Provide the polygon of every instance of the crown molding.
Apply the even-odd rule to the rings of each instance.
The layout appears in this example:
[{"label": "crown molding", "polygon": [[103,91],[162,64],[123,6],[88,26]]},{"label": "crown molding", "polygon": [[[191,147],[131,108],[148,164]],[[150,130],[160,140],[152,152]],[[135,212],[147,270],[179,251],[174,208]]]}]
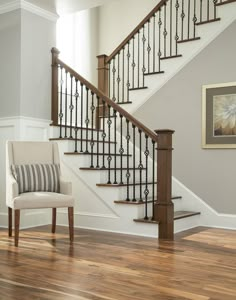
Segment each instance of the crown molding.
[{"label": "crown molding", "polygon": [[2,14],[6,13],[19,9],[23,9],[37,15],[53,22],[56,22],[59,16],[58,15],[41,8],[28,2],[24,0],[16,0],[9,3],[1,5],[0,8],[0,14]]}]

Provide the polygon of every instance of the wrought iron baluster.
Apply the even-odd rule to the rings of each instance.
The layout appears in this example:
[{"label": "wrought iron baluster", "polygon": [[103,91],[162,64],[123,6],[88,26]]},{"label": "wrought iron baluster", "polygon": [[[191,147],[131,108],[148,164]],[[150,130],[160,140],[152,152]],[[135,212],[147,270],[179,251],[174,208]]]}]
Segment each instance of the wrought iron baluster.
[{"label": "wrought iron baluster", "polygon": [[150,39],[150,18],[148,21],[148,44],[147,48],[148,56],[148,61],[147,66],[148,64],[147,69],[148,67],[148,73],[150,73],[150,56],[151,52]]},{"label": "wrought iron baluster", "polygon": [[202,15],[204,14],[202,14],[203,0],[200,0],[200,22],[202,22]]},{"label": "wrought iron baluster", "polygon": [[135,149],[136,145],[136,134],[135,136],[136,131],[134,130],[136,130],[136,126],[132,124],[133,132],[133,196],[132,201],[135,202],[136,202],[136,185],[135,187],[136,179],[136,172],[135,174],[136,170],[135,166],[136,160],[136,153]]},{"label": "wrought iron baluster", "polygon": [[124,104],[125,100],[125,63],[124,59],[125,55],[125,49],[123,46],[122,51],[122,101]]},{"label": "wrought iron baluster", "polygon": [[155,72],[156,68],[156,14],[154,14],[153,17],[153,73]]},{"label": "wrought iron baluster", "polygon": [[193,38],[197,37],[196,36],[196,24],[197,20],[196,11],[196,0],[194,0],[194,9],[193,24]]},{"label": "wrought iron baluster", "polygon": [[118,111],[114,110],[114,143],[115,141],[114,150],[114,184],[117,184],[117,112]]},{"label": "wrought iron baluster", "polygon": [[188,32],[187,30],[188,34],[187,35],[188,39],[190,39],[190,15],[191,9],[190,0],[188,0]]},{"label": "wrought iron baluster", "polygon": [[67,86],[68,84],[68,71],[64,72],[66,73],[65,88],[65,113],[64,111],[65,115],[65,133],[64,138],[67,138],[67,113],[68,107],[66,106],[68,106],[67,102],[68,90]]},{"label": "wrought iron baluster", "polygon": [[108,66],[108,93],[110,99],[111,96],[111,60],[108,64],[109,68]]},{"label": "wrought iron baluster", "polygon": [[92,128],[91,135],[91,144],[90,142],[91,148],[91,164],[90,168],[94,168],[94,163],[93,161],[94,157],[94,153],[93,155],[94,151],[94,114],[96,107],[95,109],[94,102],[94,92],[91,92],[92,99],[91,110],[91,115],[92,113],[91,120],[91,130]]},{"label": "wrought iron baluster", "polygon": [[170,0],[170,23],[169,21],[170,27],[170,54],[168,55],[172,56],[172,0]]},{"label": "wrought iron baluster", "polygon": [[109,104],[107,108],[108,110],[108,122],[107,120],[108,128],[108,159],[107,157],[108,163],[108,180],[107,184],[111,184],[111,163],[112,159],[111,152],[111,123],[112,125],[111,116],[111,108]]},{"label": "wrought iron baluster", "polygon": [[123,144],[123,117],[120,113],[120,147],[119,151],[120,155],[120,184],[123,184],[123,155],[124,151]]},{"label": "wrought iron baluster", "polygon": [[152,163],[153,161],[152,168],[152,183],[153,181],[152,186],[152,220],[155,220],[155,213],[154,215],[155,211],[155,169],[156,171],[155,164],[155,141],[152,140]]},{"label": "wrought iron baluster", "polygon": [[127,49],[127,102],[129,102],[129,97],[130,81],[130,56],[131,58],[130,51],[130,42],[126,43],[128,44]]},{"label": "wrought iron baluster", "polygon": [[106,139],[105,125],[106,109],[105,101],[102,98],[102,104],[103,116],[102,114],[103,122],[103,127],[102,138],[103,148],[102,163],[102,168],[105,168],[105,137]]},{"label": "wrought iron baluster", "polygon": [[133,37],[132,40],[132,88],[134,88],[134,86],[135,78],[134,80],[135,74],[134,76],[135,70],[135,65],[136,67],[135,62],[135,37]]},{"label": "wrought iron baluster", "polygon": [[113,59],[112,75],[112,80],[113,84],[112,88],[113,94],[112,99],[115,103],[116,102],[116,98],[115,93],[116,92],[115,89],[115,79],[116,75],[115,60],[115,56]]},{"label": "wrought iron baluster", "polygon": [[[74,152],[78,152],[78,99],[79,95],[78,90],[78,81],[76,78],[75,82],[76,80],[76,89],[74,97],[75,95],[75,148]],[[81,142],[82,144],[82,141]]]},{"label": "wrought iron baluster", "polygon": [[209,0],[207,0],[207,21],[211,20],[210,19],[210,6],[209,8],[210,3]]},{"label": "wrought iron baluster", "polygon": [[148,219],[148,197],[149,193],[148,184],[148,158],[149,154],[148,141],[148,137],[149,136],[145,135],[146,144],[146,148],[144,153],[146,162],[146,166],[145,183],[145,188],[144,192],[145,198],[145,215],[144,219]]},{"label": "wrought iron baluster", "polygon": [[62,71],[63,69],[61,65],[60,67],[60,105],[59,112],[60,128],[60,134],[59,138],[62,138],[62,120],[63,116],[62,107],[62,103],[63,87],[63,76]]},{"label": "wrought iron baluster", "polygon": [[158,22],[159,34],[159,43],[158,58],[158,72],[161,72],[161,58],[162,54],[161,49],[161,28],[162,24],[161,13],[161,7],[159,10],[159,18]]},{"label": "wrought iron baluster", "polygon": [[[97,157],[96,168],[100,168],[99,161],[99,150],[100,134],[99,133],[100,125],[98,130],[97,128],[97,155],[96,155]],[[100,117],[99,119],[100,113],[100,99],[98,95],[97,98],[97,107],[98,112],[97,114],[99,124],[100,122]]]},{"label": "wrought iron baluster", "polygon": [[185,13],[184,0],[182,0],[182,4],[181,19],[181,40],[185,39],[184,38],[184,25]]},{"label": "wrought iron baluster", "polygon": [[[89,120],[90,122],[88,115],[88,104],[89,100],[88,98],[89,92],[88,94],[89,90],[86,86],[86,121],[85,119],[86,127],[86,146],[85,153],[86,153],[90,152],[88,150],[88,130]],[[82,141],[81,142],[82,144]]]},{"label": "wrought iron baluster", "polygon": [[213,0],[214,8],[214,19],[216,19],[216,7],[218,0]]},{"label": "wrought iron baluster", "polygon": [[71,88],[70,103],[69,109],[70,111],[70,138],[73,138],[72,131],[73,114],[73,108],[74,110],[73,101],[73,77],[74,76],[70,75],[71,81]]},{"label": "wrought iron baluster", "polygon": [[129,127],[129,121],[130,120],[126,119],[126,123],[127,129],[126,133],[127,147],[127,171],[126,175],[127,181],[127,194],[126,201],[130,201],[130,197],[129,193],[130,185],[129,187],[130,181],[130,174],[129,157],[129,144],[130,140]]},{"label": "wrought iron baluster", "polygon": [[120,80],[121,82],[120,73],[120,52],[118,52],[118,70],[117,85],[117,100],[119,104],[120,101]]},{"label": "wrought iron baluster", "polygon": [[140,86],[140,31],[138,31],[138,55],[137,60],[138,60],[137,75],[137,85],[138,89]]},{"label": "wrought iron baluster", "polygon": [[176,10],[176,33],[175,37],[176,45],[176,57],[178,53],[178,42],[179,38],[178,31],[178,16],[179,6],[179,2],[180,1],[176,0],[176,6],[175,4]]},{"label": "wrought iron baluster", "polygon": [[143,202],[142,191],[142,172],[143,168],[142,159],[142,132],[139,128],[139,179],[140,183],[139,190],[140,197],[139,202]]},{"label": "wrought iron baluster", "polygon": [[81,87],[81,122],[80,137],[81,140],[80,145],[80,152],[83,152],[83,141],[82,143],[83,137],[83,85],[84,84],[80,83]]},{"label": "wrought iron baluster", "polygon": [[145,32],[145,24],[143,27],[143,35],[142,39],[143,47],[143,65],[142,69],[143,77],[143,88],[145,85],[145,77],[144,75],[146,70],[145,63],[145,45],[146,41]]}]

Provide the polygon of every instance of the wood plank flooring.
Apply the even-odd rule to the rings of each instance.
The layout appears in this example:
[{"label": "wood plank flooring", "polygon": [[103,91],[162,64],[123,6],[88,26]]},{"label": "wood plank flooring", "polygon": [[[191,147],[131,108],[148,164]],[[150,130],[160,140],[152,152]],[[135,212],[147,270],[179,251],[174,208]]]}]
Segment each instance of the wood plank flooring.
[{"label": "wood plank flooring", "polygon": [[67,228],[58,227],[55,236],[51,235],[49,225],[32,229],[22,230],[20,234],[19,248],[15,248],[13,238],[8,238],[6,230],[0,229],[0,300],[57,299],[68,300],[72,299],[91,300],[138,300],[142,299],[149,300],[236,300],[236,231],[229,231],[220,229],[196,228],[177,235],[174,242],[159,242],[155,239],[76,229],[74,246],[70,246]]}]

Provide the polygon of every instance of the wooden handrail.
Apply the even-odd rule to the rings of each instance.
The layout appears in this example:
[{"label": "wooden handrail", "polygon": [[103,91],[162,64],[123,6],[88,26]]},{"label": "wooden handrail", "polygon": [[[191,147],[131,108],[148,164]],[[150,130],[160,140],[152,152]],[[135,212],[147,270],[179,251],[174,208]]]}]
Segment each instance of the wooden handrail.
[{"label": "wooden handrail", "polygon": [[84,78],[76,72],[66,64],[58,58],[54,61],[55,64],[59,64],[61,66],[76,79],[86,86],[87,88],[91,90],[91,92],[95,94],[100,98],[106,102],[106,104],[113,108],[113,109],[119,113],[128,120],[135,126],[139,129],[143,131],[145,135],[149,136],[153,141],[157,142],[158,140],[157,135],[143,124],[126,111],[109,98]]},{"label": "wooden handrail", "polygon": [[146,22],[147,23],[150,18],[169,0],[163,0],[159,2],[152,10],[139,24],[125,39],[112,53],[111,55],[107,57],[106,62],[107,63],[109,63],[122,49],[133,37],[143,26]]}]

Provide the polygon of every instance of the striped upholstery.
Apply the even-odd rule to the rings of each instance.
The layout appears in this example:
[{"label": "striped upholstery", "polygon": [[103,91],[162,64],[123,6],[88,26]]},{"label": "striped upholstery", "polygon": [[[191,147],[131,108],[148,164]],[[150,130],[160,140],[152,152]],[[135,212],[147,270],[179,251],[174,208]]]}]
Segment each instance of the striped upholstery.
[{"label": "striped upholstery", "polygon": [[32,192],[42,191],[49,192],[54,192],[59,193],[60,191],[59,179],[60,175],[60,166],[57,164],[27,164],[23,165],[11,165],[12,173],[18,184],[19,189],[19,193]]}]

